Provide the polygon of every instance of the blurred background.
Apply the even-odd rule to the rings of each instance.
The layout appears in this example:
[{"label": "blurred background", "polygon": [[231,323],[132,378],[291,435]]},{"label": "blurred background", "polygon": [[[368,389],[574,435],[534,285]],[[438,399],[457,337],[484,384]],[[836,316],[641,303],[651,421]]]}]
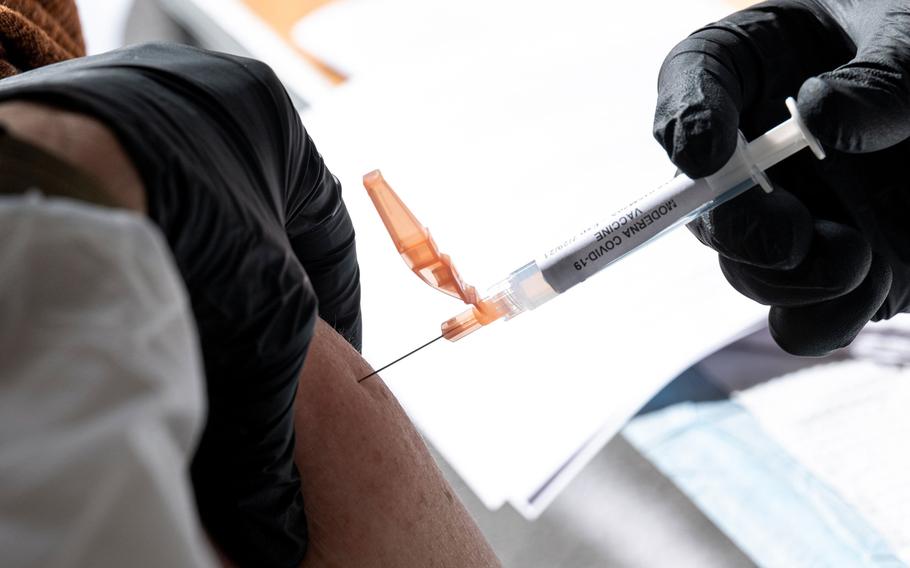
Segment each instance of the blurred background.
[{"label": "blurred background", "polygon": [[[901,480],[910,465],[901,446],[910,434],[907,357],[910,352],[910,327],[901,322],[869,327],[851,348],[832,357],[804,361],[779,353],[763,324],[764,311],[729,292],[712,258],[687,235],[673,236],[642,260],[552,309],[489,329],[488,338],[438,347],[383,374],[427,439],[444,470],[507,567],[694,566],[896,566],[910,562],[910,491]],[[583,224],[579,211],[616,209],[627,187],[633,196],[673,175],[673,169],[649,135],[656,77],[662,55],[690,31],[749,3],[718,0],[633,3],[468,1],[451,4],[426,0],[78,0],[90,54],[149,40],[175,41],[257,57],[270,63],[288,87],[329,167],[342,181],[358,233],[364,283],[365,355],[377,366],[423,342],[441,321],[461,310],[427,289],[403,267],[359,188],[359,176],[379,163],[395,187],[472,279],[488,284]],[[631,310],[649,294],[680,299],[643,318]],[[652,284],[656,262],[677,277]],[[501,214],[492,218],[477,216],[477,203]],[[687,297],[711,299],[710,311]],[[622,334],[603,330],[623,321]]]}]

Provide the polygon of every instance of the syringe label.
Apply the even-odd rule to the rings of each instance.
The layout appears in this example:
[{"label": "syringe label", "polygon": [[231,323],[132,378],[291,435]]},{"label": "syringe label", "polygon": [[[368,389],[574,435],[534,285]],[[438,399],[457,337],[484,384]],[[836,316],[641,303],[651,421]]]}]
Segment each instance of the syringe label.
[{"label": "syringe label", "polygon": [[589,228],[550,251],[538,263],[545,279],[554,289],[561,293],[672,226],[711,198],[711,189],[702,181],[694,182],[682,176],[639,199],[615,214],[606,222],[593,225],[594,231]]},{"label": "syringe label", "polygon": [[[610,226],[598,232],[595,236],[595,241],[602,244],[592,249],[583,257],[578,259],[573,265],[578,272],[605,257],[611,251],[622,245],[624,236],[628,240],[661,218],[677,207],[676,201],[672,199],[654,209],[646,213],[642,213],[641,209],[636,208],[633,212],[625,215],[618,221],[611,222]],[[621,234],[610,235],[617,231]]]},{"label": "syringe label", "polygon": [[632,212],[624,214],[617,220],[613,221],[607,226],[599,231],[595,235],[595,240],[600,241],[607,238],[613,233],[619,231],[627,238],[631,237],[668,213],[677,207],[675,199],[671,199],[647,213],[643,213],[640,208],[636,208]]},{"label": "syringe label", "polygon": [[628,238],[636,234],[640,231],[645,229],[653,223],[665,216],[671,211],[677,207],[675,199],[671,199],[645,214],[637,216],[635,222],[630,224],[628,227],[622,230],[623,235]]},{"label": "syringe label", "polygon": [[617,235],[604,242],[598,247],[590,251],[585,257],[581,258],[574,263],[574,268],[579,271],[587,267],[589,263],[593,263],[603,257],[609,252],[622,245],[622,237]]},{"label": "syringe label", "polygon": [[614,232],[620,230],[640,217],[642,213],[641,209],[637,208],[632,211],[624,214],[596,233],[594,238],[598,241],[605,239]]},{"label": "syringe label", "polygon": [[549,250],[543,255],[543,259],[551,258],[558,255],[562,251],[567,249],[586,235],[599,228],[600,223],[596,223],[574,235],[570,238]]}]

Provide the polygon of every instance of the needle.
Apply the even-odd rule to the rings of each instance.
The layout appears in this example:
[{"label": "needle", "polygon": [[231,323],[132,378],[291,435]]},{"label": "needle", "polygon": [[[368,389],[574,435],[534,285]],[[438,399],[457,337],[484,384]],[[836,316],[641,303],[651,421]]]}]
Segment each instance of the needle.
[{"label": "needle", "polygon": [[364,377],[356,381],[359,383],[375,375],[391,366],[412,355],[430,345],[443,338],[445,336],[440,334],[440,336],[432,340],[417,348],[397,359]]}]

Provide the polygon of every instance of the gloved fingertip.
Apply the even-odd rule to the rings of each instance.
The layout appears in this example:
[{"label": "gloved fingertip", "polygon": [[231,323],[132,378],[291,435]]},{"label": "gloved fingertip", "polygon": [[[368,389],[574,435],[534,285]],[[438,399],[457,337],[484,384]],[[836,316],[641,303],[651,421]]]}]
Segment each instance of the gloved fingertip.
[{"label": "gloved fingertip", "polygon": [[801,118],[811,133],[825,146],[834,147],[838,139],[838,127],[837,120],[838,114],[836,97],[833,96],[833,88],[825,81],[818,77],[810,77],[801,86],[798,94],[797,105]]},{"label": "gloved fingertip", "polygon": [[705,177],[719,170],[731,157],[736,147],[739,112],[735,102],[711,74],[697,68],[668,73],[661,85],[654,120],[653,133],[655,138],[664,148],[673,163],[691,178]]},{"label": "gloved fingertip", "polygon": [[797,105],[802,118],[809,130],[822,145],[846,153],[866,153],[882,150],[900,142],[910,136],[910,94],[899,71],[873,68],[858,63],[846,65],[834,71],[807,79],[799,89]]},{"label": "gloved fingertip", "polygon": [[819,357],[849,345],[877,312],[887,297],[891,287],[892,277],[891,268],[882,257],[875,255],[866,278],[860,286],[848,294],[839,298],[802,307],[771,307],[768,320],[770,332],[775,341],[784,351],[796,356]]},{"label": "gloved fingertip", "polygon": [[795,268],[784,270],[759,267],[721,258],[721,268],[729,283],[742,294],[762,304],[783,307],[798,307],[836,299],[853,291],[865,281],[871,268],[873,253],[867,240],[857,231],[847,226],[827,221],[815,221],[815,233],[809,255]]},{"label": "gloved fingertip", "polygon": [[801,357],[821,357],[844,345],[833,345],[828,338],[820,338],[816,336],[805,336],[794,332],[793,327],[785,323],[790,319],[789,314],[797,308],[772,307],[769,312],[768,321],[770,334],[777,345],[788,354]]},{"label": "gloved fingertip", "polygon": [[907,306],[910,306],[910,287],[900,284],[910,281],[910,265],[900,261],[891,265],[892,281],[899,284],[892,287],[886,298],[872,319],[875,322],[887,320],[908,310]]},{"label": "gloved fingertip", "polygon": [[[778,225],[773,237],[768,234],[761,251],[761,255],[756,253],[754,257],[754,264],[761,264],[760,258],[764,258],[765,267],[776,270],[792,270],[801,264],[809,254],[815,235],[814,226],[811,214],[802,202],[791,193],[779,189],[774,192],[774,197],[761,193],[758,197],[776,201],[776,206],[773,211],[778,215]],[[754,191],[758,195],[758,187]]]},{"label": "gloved fingertip", "polygon": [[720,206],[700,218],[697,226],[693,228],[700,240],[729,260],[753,266],[776,270],[790,270],[799,265],[805,258],[810,250],[814,233],[812,216],[803,203],[792,194],[780,188],[768,195],[756,188]]},{"label": "gloved fingertip", "polygon": [[706,120],[696,117],[691,117],[677,127],[670,157],[673,163],[684,173],[691,178],[695,179],[708,176],[718,171],[730,158],[735,150],[736,140],[736,132],[727,132],[725,128],[718,128],[711,119]]}]

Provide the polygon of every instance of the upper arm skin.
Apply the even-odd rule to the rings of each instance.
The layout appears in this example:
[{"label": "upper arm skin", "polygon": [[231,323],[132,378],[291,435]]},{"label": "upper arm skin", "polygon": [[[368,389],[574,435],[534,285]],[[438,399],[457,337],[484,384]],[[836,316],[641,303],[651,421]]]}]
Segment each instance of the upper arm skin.
[{"label": "upper arm skin", "polygon": [[340,566],[353,568],[369,566],[472,567],[500,566],[495,554],[439,470],[428,449],[392,393],[377,375],[361,383],[356,382],[373,370],[354,349],[325,322],[318,320],[301,376],[295,406],[296,449],[295,458],[300,471],[311,542],[303,567]]}]

